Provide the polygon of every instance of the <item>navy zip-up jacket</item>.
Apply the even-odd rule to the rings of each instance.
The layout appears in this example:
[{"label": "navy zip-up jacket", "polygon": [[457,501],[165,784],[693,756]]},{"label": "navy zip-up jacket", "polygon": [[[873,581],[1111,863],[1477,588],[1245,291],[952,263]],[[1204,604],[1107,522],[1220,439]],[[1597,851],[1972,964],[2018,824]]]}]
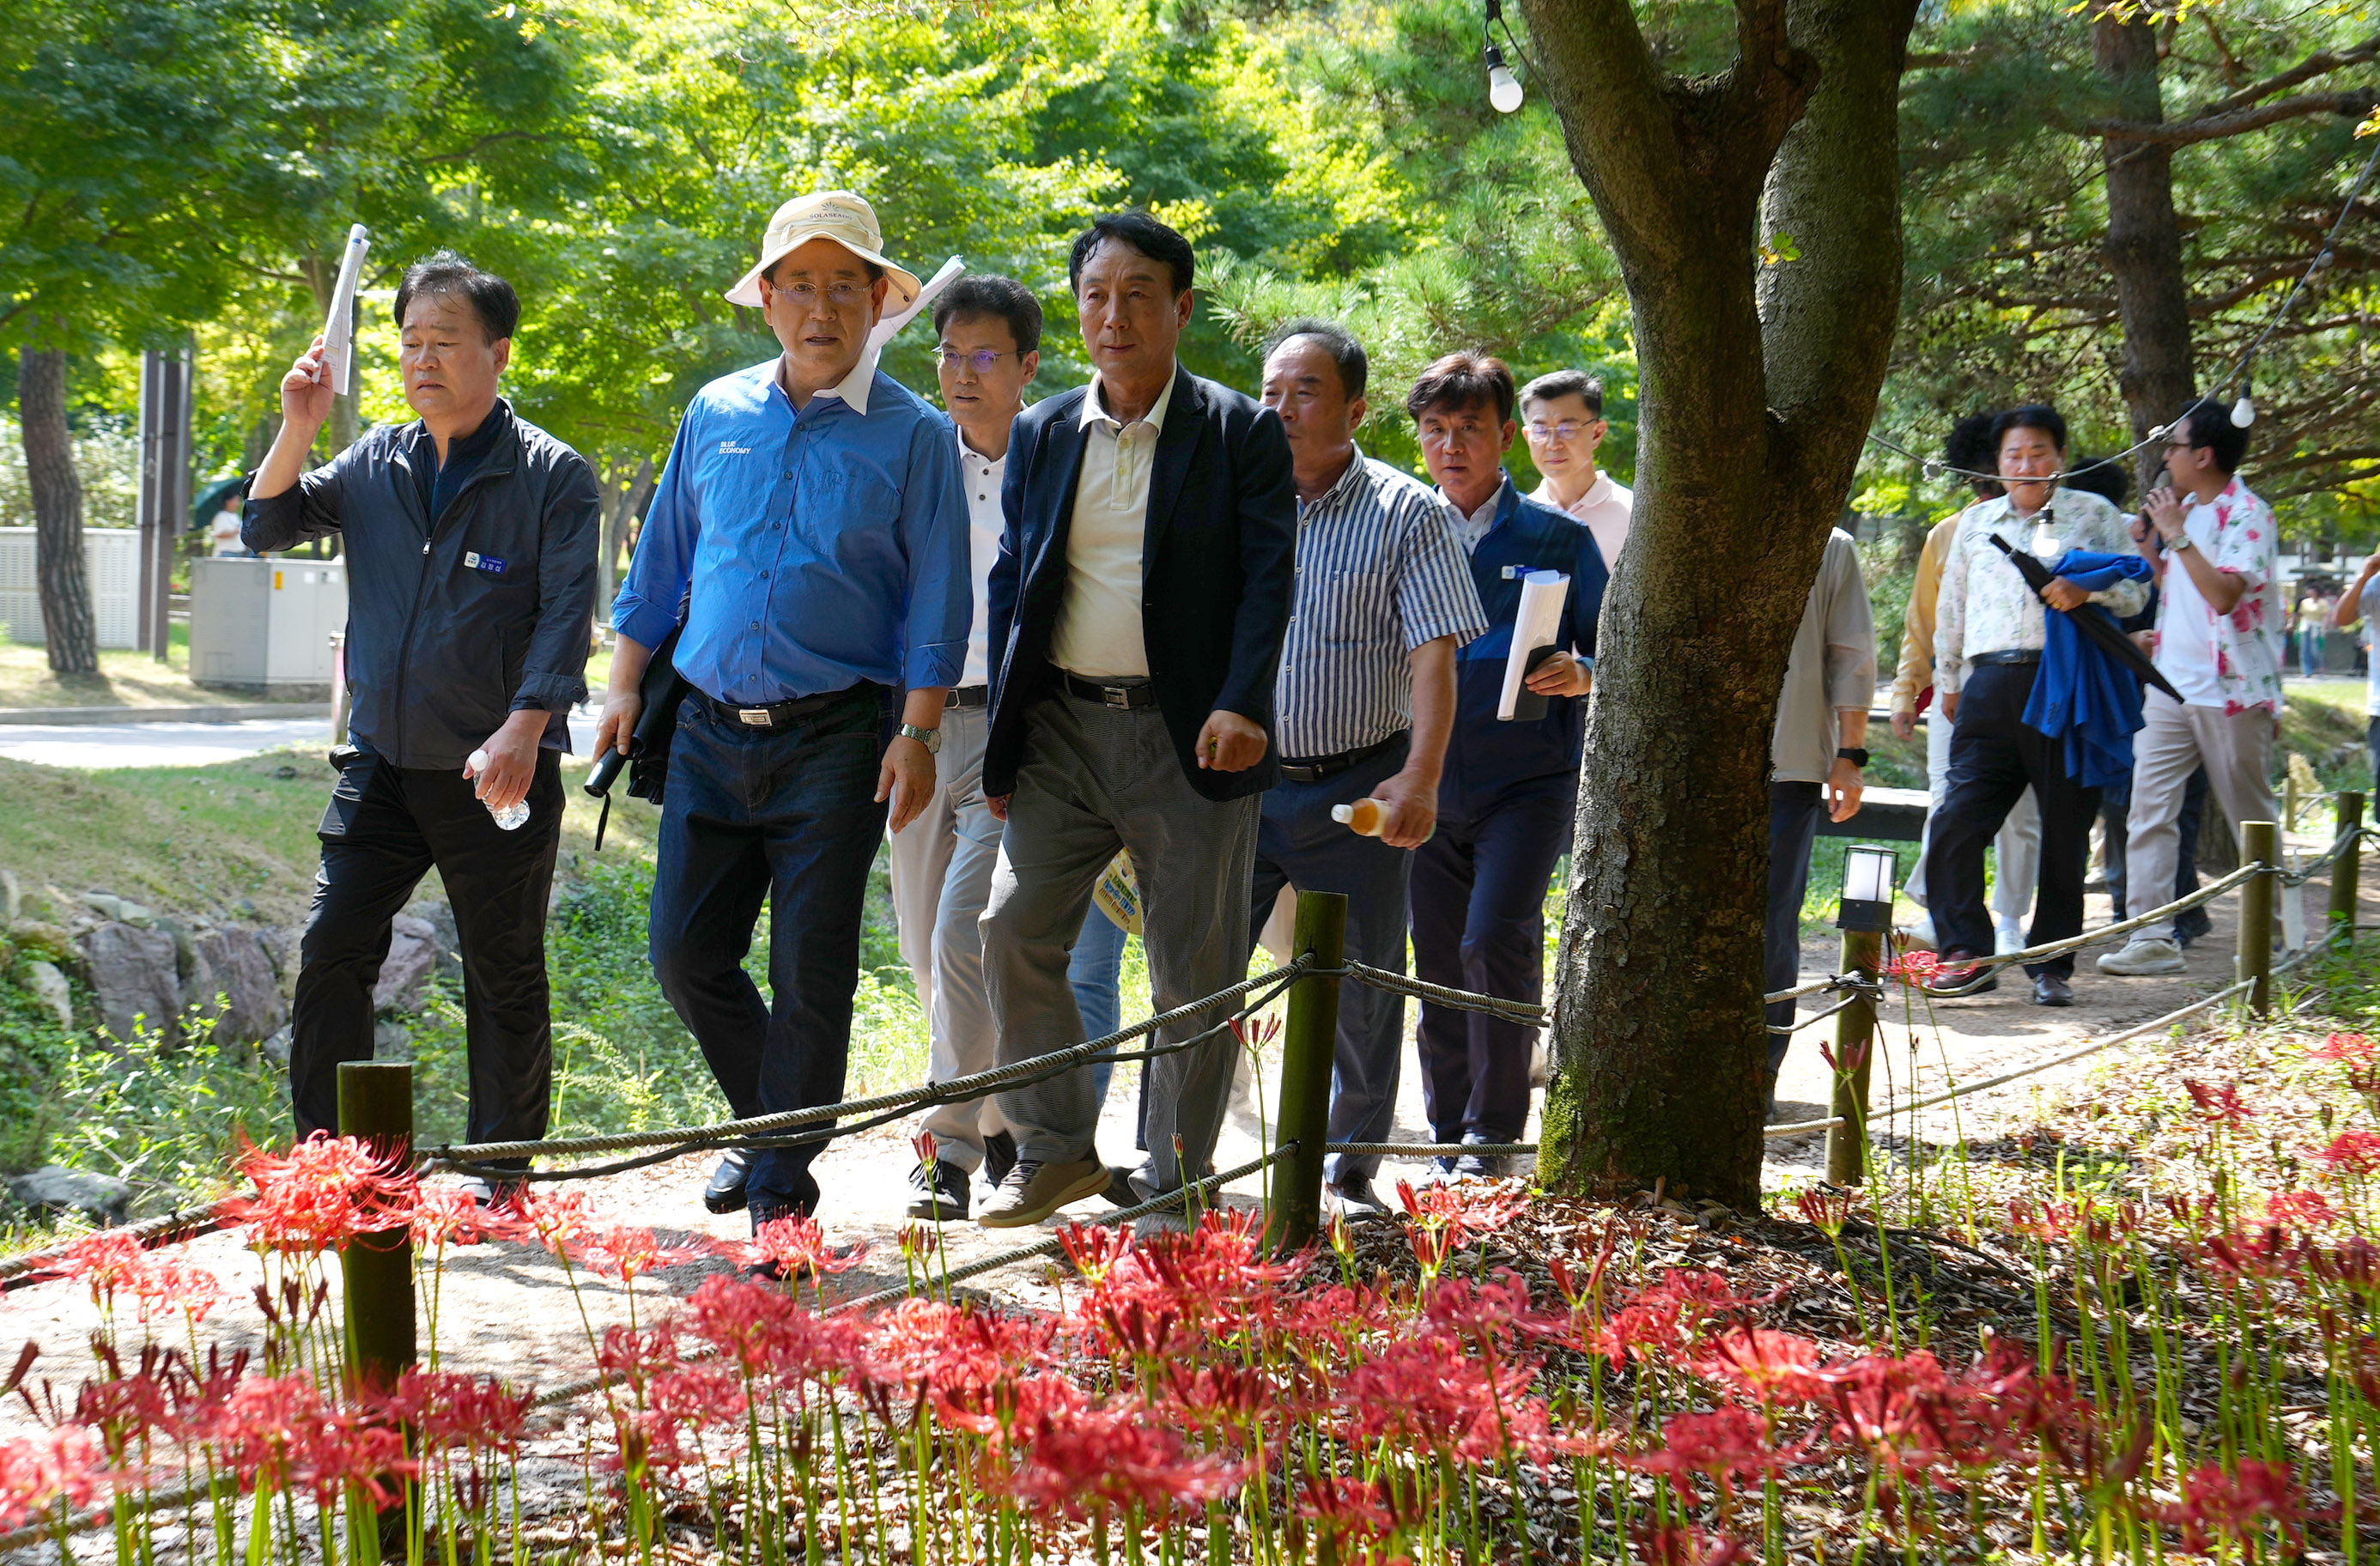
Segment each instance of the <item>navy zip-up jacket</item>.
[{"label": "navy zip-up jacket", "polygon": [[1439,812],[1458,820],[1477,816],[1509,787],[1556,776],[1575,780],[1583,754],[1585,698],[1549,698],[1546,716],[1536,721],[1500,721],[1497,715],[1523,585],[1519,578],[1529,570],[1555,569],[1572,579],[1565,612],[1571,651],[1592,659],[1608,572],[1589,528],[1565,514],[1521,495],[1508,475],[1503,480],[1494,524],[1469,557],[1473,578],[1489,629],[1462,648],[1457,661],[1458,707],[1441,775]]},{"label": "navy zip-up jacket", "polygon": [[516,710],[548,711],[543,746],[568,748],[567,712],[584,698],[597,573],[601,502],[592,469],[573,449],[516,416],[501,398],[488,417],[499,424],[483,455],[431,522],[419,465],[436,458],[421,422],[376,429],[279,496],[246,502],[242,542],[258,552],[289,548],[335,533],[342,534],[350,590],[345,667],[351,701],[350,732],[358,744],[400,768],[457,769]]}]

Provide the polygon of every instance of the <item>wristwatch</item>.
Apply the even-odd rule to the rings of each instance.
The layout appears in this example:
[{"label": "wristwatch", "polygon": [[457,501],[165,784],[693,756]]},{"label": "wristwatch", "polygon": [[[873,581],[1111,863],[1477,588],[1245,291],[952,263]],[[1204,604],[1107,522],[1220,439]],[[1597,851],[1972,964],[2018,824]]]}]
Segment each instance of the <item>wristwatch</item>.
[{"label": "wristwatch", "polygon": [[900,736],[913,739],[924,746],[930,754],[938,755],[941,745],[941,735],[939,727],[929,728],[904,722],[898,730]]},{"label": "wristwatch", "polygon": [[2186,532],[2167,542],[2166,547],[2176,552],[2187,551],[2195,547],[2194,541]]},{"label": "wristwatch", "polygon": [[1865,747],[1839,747],[1838,758],[1852,761],[1855,768],[1863,770],[1869,764],[1871,754]]}]

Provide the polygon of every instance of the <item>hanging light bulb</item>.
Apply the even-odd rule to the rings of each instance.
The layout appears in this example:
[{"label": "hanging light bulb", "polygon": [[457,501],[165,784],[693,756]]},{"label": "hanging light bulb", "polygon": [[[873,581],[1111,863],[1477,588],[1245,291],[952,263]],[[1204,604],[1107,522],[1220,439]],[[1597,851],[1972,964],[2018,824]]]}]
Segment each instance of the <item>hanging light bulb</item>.
[{"label": "hanging light bulb", "polygon": [[2250,427],[2255,419],[2256,410],[2249,394],[2244,390],[2232,407],[2229,417],[2231,423],[2236,427],[2243,429]]},{"label": "hanging light bulb", "polygon": [[1499,47],[1491,42],[1485,46],[1484,58],[1487,65],[1490,103],[1498,113],[1510,114],[1521,108],[1524,99],[1524,88],[1507,65]]}]

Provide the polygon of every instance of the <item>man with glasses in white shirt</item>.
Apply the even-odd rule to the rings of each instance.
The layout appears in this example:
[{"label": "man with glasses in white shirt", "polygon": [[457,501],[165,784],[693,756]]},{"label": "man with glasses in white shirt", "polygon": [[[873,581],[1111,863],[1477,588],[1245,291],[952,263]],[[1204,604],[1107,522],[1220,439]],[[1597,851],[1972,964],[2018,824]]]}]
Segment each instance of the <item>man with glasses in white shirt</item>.
[{"label": "man with glasses in white shirt", "polygon": [[1520,400],[1531,457],[1544,480],[1529,498],[1571,516],[1587,526],[1608,571],[1615,574],[1630,526],[1633,492],[1598,469],[1595,455],[1609,427],[1603,415],[1603,390],[1598,380],[1576,370],[1561,370],[1537,377],[1522,389]]}]

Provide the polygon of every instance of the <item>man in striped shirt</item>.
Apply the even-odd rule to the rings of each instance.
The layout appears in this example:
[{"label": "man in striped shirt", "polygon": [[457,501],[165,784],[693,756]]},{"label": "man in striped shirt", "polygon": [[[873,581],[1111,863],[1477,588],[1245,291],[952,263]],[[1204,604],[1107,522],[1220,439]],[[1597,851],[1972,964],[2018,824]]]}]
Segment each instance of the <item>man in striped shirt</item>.
[{"label": "man in striped shirt", "polygon": [[[1274,334],[1263,370],[1262,402],[1279,413],[1291,448],[1298,511],[1293,601],[1275,698],[1282,752],[1281,782],[1264,795],[1253,882],[1251,932],[1259,929],[1284,885],[1349,896],[1348,955],[1371,965],[1403,972],[1411,853],[1435,830],[1440,766],[1456,710],[1455,650],[1487,627],[1451,516],[1425,484],[1360,453],[1353,438],[1366,413],[1366,354],[1353,334],[1328,321],[1296,320]],[[1391,1129],[1404,1022],[1401,997],[1353,985],[1342,989],[1329,1134],[1331,1141],[1383,1141]],[[1326,1174],[1342,1210],[1354,1215],[1386,1212],[1372,1187],[1377,1156],[1334,1155]],[[1381,806],[1377,837],[1333,819],[1332,809],[1368,797]]]}]

